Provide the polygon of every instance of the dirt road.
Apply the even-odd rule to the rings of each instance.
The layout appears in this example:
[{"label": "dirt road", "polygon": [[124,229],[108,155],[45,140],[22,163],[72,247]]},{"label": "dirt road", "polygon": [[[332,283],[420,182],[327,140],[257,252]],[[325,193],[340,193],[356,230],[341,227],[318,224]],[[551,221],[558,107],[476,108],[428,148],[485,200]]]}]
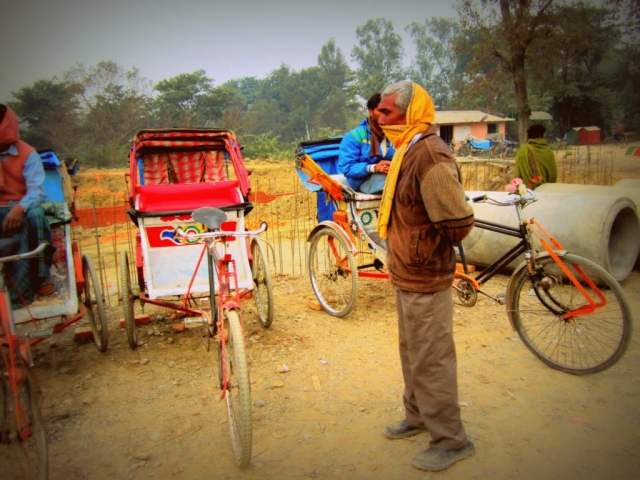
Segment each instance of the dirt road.
[{"label": "dirt road", "polygon": [[[224,404],[218,397],[216,352],[206,352],[199,337],[192,332],[172,334],[170,311],[146,308],[155,322],[139,329],[142,346],[132,352],[118,323],[121,311],[112,298],[110,348],[102,354],[91,344],[76,344],[69,330],[37,349],[37,372],[45,392],[44,411],[50,436],[51,479],[114,478],[334,479],[525,478],[632,479],[640,469],[640,343],[636,334],[625,357],[615,367],[593,376],[576,377],[550,369],[533,357],[512,331],[502,307],[484,298],[473,308],[455,307],[455,335],[459,359],[460,400],[467,429],[478,450],[475,455],[445,472],[429,475],[410,467],[411,457],[428,446],[428,433],[408,440],[389,441],[380,433],[384,425],[402,419],[401,382],[392,289],[386,282],[372,281],[362,287],[356,311],[346,319],[336,319],[306,306],[313,295],[306,277],[276,277],[276,316],[271,329],[265,330],[258,324],[251,301],[245,302],[254,416],[253,460],[248,470],[239,471],[233,463]],[[624,284],[637,320],[640,316],[640,272],[635,271]],[[496,293],[504,289],[506,277],[499,277],[489,290]],[[283,363],[291,371],[277,373]]]}]

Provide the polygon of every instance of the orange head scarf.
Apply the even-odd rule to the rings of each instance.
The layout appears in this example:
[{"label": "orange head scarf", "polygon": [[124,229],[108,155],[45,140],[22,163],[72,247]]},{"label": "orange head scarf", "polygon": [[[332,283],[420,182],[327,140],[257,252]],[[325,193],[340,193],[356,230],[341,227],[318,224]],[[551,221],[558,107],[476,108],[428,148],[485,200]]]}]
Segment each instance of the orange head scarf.
[{"label": "orange head scarf", "polygon": [[14,111],[8,106],[6,106],[6,111],[3,118],[0,122],[0,146],[15,144],[19,139],[19,125],[17,117]]}]

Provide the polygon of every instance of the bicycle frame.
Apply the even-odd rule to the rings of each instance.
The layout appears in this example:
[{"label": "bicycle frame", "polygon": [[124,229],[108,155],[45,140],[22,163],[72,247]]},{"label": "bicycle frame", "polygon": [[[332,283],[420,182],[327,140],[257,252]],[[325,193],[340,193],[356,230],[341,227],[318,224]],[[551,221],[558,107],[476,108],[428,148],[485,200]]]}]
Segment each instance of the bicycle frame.
[{"label": "bicycle frame", "polygon": [[[217,320],[214,326],[212,317],[205,317],[209,326],[215,328],[217,340],[221,347],[221,362],[225,365],[227,352],[226,347],[228,339],[223,320],[225,311],[236,310],[243,330],[244,326],[241,313],[241,297],[251,294],[251,290],[241,291],[238,284],[236,265],[235,259],[226,250],[228,241],[232,241],[237,237],[252,237],[259,238],[257,235],[265,231],[267,227],[266,223],[262,223],[261,228],[255,231],[229,233],[218,230],[204,233],[183,232],[182,230],[177,231],[178,238],[190,239],[203,238],[205,242],[203,250],[193,275],[197,274],[200,262],[205,251],[211,256],[218,284]],[[225,398],[228,384],[227,371],[223,369],[222,389],[221,398]],[[222,245],[222,255],[218,250],[218,245]],[[189,296],[187,291],[185,299]]]},{"label": "bicycle frame", "polygon": [[[531,240],[531,233],[535,234],[546,252],[581,293],[587,302],[583,308],[563,314],[565,320],[575,316],[593,312],[597,308],[606,306],[606,299],[594,282],[576,265],[575,267],[580,276],[596,294],[600,300],[598,303],[587,293],[578,280],[569,270],[561,258],[566,252],[558,241],[554,238],[538,223],[533,219],[525,220],[522,211],[524,204],[514,202],[519,222],[518,228],[498,223],[476,219],[474,223],[476,227],[502,234],[520,238],[519,242],[475,277],[469,275],[467,264],[462,245],[459,245],[460,255],[465,273],[456,272],[456,277],[465,279],[471,283],[476,291],[497,301],[499,300],[482,291],[481,287],[514,260],[524,253],[528,274],[535,274],[537,253],[532,247]],[[484,197],[473,200],[478,201]],[[506,204],[499,202],[502,206]]]},{"label": "bicycle frame", "polygon": [[[222,236],[217,238],[206,239],[206,247],[209,253],[212,257],[214,267],[218,281],[218,296],[219,300],[217,306],[218,312],[216,324],[216,330],[219,342],[221,346],[221,360],[222,364],[226,364],[226,358],[227,352],[226,347],[228,339],[223,320],[224,316],[224,311],[233,309],[238,311],[238,316],[244,332],[244,325],[242,319],[240,301],[241,303],[241,296],[239,292],[236,270],[236,264],[234,259],[226,251],[226,236]],[[227,391],[228,381],[226,369],[222,369],[223,373],[221,399],[225,397]],[[222,244],[224,251],[222,255],[218,255],[217,244]]]},{"label": "bicycle frame", "polygon": [[18,432],[21,441],[32,435],[31,424],[21,404],[18,392],[18,385],[26,381],[24,373],[18,368],[16,359],[19,354],[27,367],[33,366],[31,359],[30,349],[31,343],[28,335],[25,341],[18,336],[15,326],[9,293],[6,287],[4,279],[4,263],[12,261],[36,256],[45,249],[46,244],[41,244],[38,248],[25,254],[17,254],[5,257],[0,260],[0,353],[6,366],[9,383],[14,400],[15,412],[18,422]]}]

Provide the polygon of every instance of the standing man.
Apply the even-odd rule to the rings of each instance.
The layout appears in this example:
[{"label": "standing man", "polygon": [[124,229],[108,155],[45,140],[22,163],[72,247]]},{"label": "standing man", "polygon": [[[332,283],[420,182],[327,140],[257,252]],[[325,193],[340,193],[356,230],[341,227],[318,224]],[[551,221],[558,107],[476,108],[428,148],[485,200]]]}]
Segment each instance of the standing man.
[{"label": "standing man", "polygon": [[456,351],[453,336],[453,303],[451,291],[456,261],[453,245],[469,234],[474,222],[473,210],[465,200],[460,171],[444,141],[435,134],[435,128],[430,128],[435,116],[435,109],[429,94],[415,82],[401,81],[384,88],[379,108],[381,127],[396,149],[382,198],[378,226],[381,237],[388,239],[387,264],[391,281],[395,288],[399,333],[399,348],[405,389],[403,395],[405,418],[397,424],[385,427],[384,434],[391,439],[407,438],[427,430],[431,435],[430,448],[418,454],[411,462],[414,467],[429,471],[443,470],[474,453],[474,446],[468,439],[460,417],[458,397]]},{"label": "standing man", "polygon": [[378,123],[378,115],[377,108],[381,98],[380,92],[370,97],[367,103],[369,117],[361,121],[357,127],[346,134],[341,141],[338,162],[338,171],[343,174],[354,191],[359,191],[370,194],[382,193],[389,168],[395,149],[385,137]]},{"label": "standing man", "polygon": [[516,163],[514,176],[522,179],[527,188],[533,189],[545,183],[555,183],[557,180],[557,168],[556,159],[552,149],[548,145],[544,137],[546,130],[544,126],[540,125],[532,125],[527,131],[528,142],[518,149],[516,156]]},{"label": "standing man", "polygon": [[[19,139],[19,128],[17,116],[10,107],[0,104],[0,220],[2,237],[13,237],[20,241],[20,247],[17,253],[25,253],[34,249],[43,241],[51,243],[51,230],[41,205],[47,197],[43,187],[45,176],[41,158],[33,148]],[[6,283],[9,290],[13,307],[18,308],[33,301],[36,292],[41,295],[51,294],[55,289],[54,285],[47,280],[52,262],[51,247],[47,247],[42,255],[33,259],[21,260],[5,265],[5,272],[8,278]]]}]

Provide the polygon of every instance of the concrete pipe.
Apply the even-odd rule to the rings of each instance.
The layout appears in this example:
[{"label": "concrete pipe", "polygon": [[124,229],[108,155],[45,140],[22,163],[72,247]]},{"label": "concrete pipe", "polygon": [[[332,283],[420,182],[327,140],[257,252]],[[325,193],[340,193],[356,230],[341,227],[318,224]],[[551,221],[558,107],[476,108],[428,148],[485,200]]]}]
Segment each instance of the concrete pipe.
[{"label": "concrete pipe", "polygon": [[[587,185],[559,183],[550,183],[544,184],[536,189],[536,193],[544,192],[547,193],[565,193],[595,195],[613,195],[630,198],[634,203],[640,220],[640,179],[626,179],[631,181],[629,182],[622,180],[613,186]],[[634,268],[640,270],[640,254],[636,257]],[[632,186],[637,182],[637,187]]]},{"label": "concrete pipe", "polygon": [[617,187],[629,188],[640,189],[640,179],[636,178],[629,178],[627,179],[623,179],[617,182],[614,186]]},{"label": "concrete pipe", "polygon": [[[599,264],[619,281],[624,280],[630,273],[640,250],[640,224],[634,203],[630,198],[613,195],[596,195],[561,193],[548,193],[536,191],[537,201],[524,209],[525,218],[535,218],[563,247],[571,253],[585,257]],[[463,242],[467,263],[486,267],[518,242],[517,238],[475,227]],[[472,203],[476,218],[484,220],[516,227],[518,222],[515,206],[504,207],[480,203]],[[484,191],[466,191],[467,196],[471,199],[485,194],[493,198],[505,200],[511,198],[507,192]],[[519,257],[508,266],[512,269],[524,259]],[[543,250],[534,235],[534,245],[539,251]]]}]

